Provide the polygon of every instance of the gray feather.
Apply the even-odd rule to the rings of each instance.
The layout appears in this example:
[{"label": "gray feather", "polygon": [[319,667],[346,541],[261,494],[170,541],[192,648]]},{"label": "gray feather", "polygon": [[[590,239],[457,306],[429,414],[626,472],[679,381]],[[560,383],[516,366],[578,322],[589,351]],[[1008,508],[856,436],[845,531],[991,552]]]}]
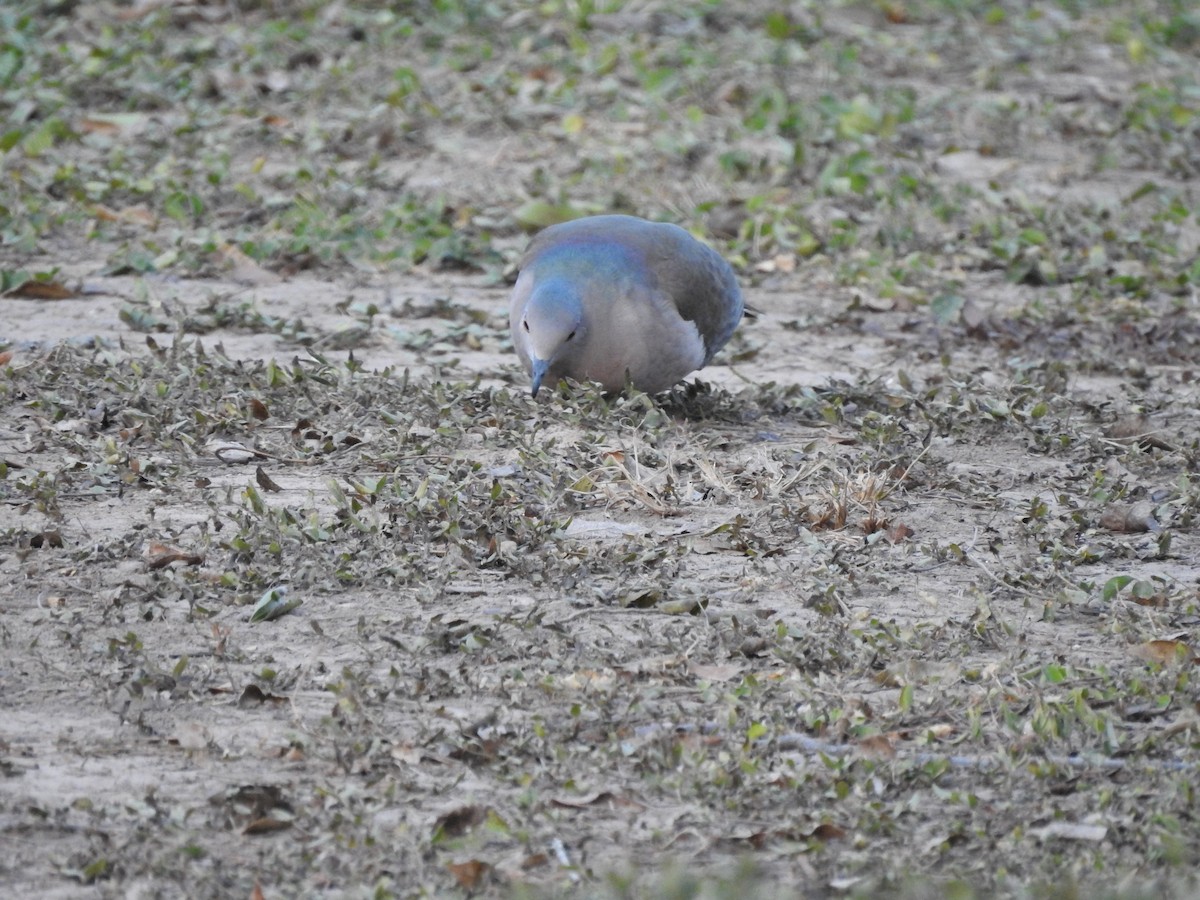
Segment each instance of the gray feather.
[{"label": "gray feather", "polygon": [[745,310],[741,292],[731,267],[720,255],[675,225],[655,223],[629,216],[596,216],[546,228],[533,239],[520,264],[521,275],[509,309],[514,342],[527,369],[532,368],[538,341],[553,359],[542,360],[548,376],[597,380],[613,391],[624,383],[619,373],[628,372],[639,389],[661,391],[708,362],[730,338]]}]

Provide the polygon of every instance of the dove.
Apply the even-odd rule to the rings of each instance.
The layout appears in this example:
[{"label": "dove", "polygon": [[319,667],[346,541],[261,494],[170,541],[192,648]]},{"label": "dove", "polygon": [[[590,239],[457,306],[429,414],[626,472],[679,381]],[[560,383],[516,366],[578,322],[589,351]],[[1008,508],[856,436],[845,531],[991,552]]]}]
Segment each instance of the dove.
[{"label": "dove", "polygon": [[515,349],[532,379],[531,392],[536,397],[542,384],[563,379],[597,382],[610,392],[620,391],[628,383],[649,394],[664,391],[709,362],[732,335],[744,312],[743,298],[732,268],[720,255],[678,226],[624,215],[600,215],[549,226],[534,237],[519,264],[519,274],[510,301],[510,328]]}]

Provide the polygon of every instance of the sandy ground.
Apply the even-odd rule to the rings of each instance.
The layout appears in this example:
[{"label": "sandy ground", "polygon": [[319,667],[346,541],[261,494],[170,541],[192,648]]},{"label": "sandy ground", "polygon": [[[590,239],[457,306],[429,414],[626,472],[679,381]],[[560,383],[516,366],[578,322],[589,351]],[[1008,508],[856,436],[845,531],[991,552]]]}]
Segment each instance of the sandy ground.
[{"label": "sandy ground", "polygon": [[[907,223],[933,246],[931,284],[955,284],[963,307],[939,322],[926,291],[869,280],[871,250],[800,255],[754,237],[736,262],[753,315],[696,385],[657,399],[546,391],[533,401],[506,334],[507,286],[499,272],[447,272],[428,261],[401,273],[329,267],[291,274],[244,261],[213,277],[108,275],[95,245],[69,233],[26,264],[73,288],[66,300],[0,297],[0,338],[11,353],[0,377],[0,893],[15,897],[696,896],[696,877],[714,892],[825,896],[921,892],[960,881],[989,895],[1085,884],[1160,897],[1196,866],[1197,694],[1192,663],[1200,623],[1197,461],[1199,308],[1194,285],[1095,305],[1073,283],[1011,277],[980,239],[932,220]],[[1124,228],[1153,219],[1147,180],[1195,205],[1194,185],[1150,154],[1105,166],[1076,134],[1135,97],[1140,76],[1109,43],[1084,41],[970,78],[954,41],[927,46],[899,26],[885,34],[895,88],[914,91],[942,130],[921,172],[941,189],[1100,218],[1108,209]],[[455,121],[389,151],[378,172],[416,191],[455,191],[508,210],[547,157],[547,118],[521,93],[503,137]],[[726,198],[712,162],[723,148],[771,160],[778,143],[735,129],[694,173],[672,149],[642,197],[661,212]],[[554,117],[556,174],[602,197],[578,153],[654,155],[655,123],[563,135]],[[803,212],[825,238],[840,217],[888,217],[853,198],[818,197]],[[851,43],[880,24],[880,9],[844,7],[822,27]],[[250,622],[254,602],[282,583],[302,605],[272,622]],[[722,104],[746,93],[737,43],[729,43]],[[1195,254],[1200,236],[1194,213],[1172,226],[1180,260]],[[1052,110],[1018,135],[1005,132],[1007,110]],[[526,238],[513,226],[494,241],[511,262]],[[458,72],[430,71],[428,94],[459,84]],[[944,65],[971,96],[926,73]],[[624,34],[621,22],[597,16],[599,34]]]}]

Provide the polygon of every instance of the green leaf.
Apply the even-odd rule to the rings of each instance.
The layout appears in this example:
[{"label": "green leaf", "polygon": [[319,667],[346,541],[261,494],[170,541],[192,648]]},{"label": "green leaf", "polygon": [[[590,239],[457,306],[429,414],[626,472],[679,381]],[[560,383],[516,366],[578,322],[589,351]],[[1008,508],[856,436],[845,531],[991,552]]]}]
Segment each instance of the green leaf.
[{"label": "green leaf", "polygon": [[530,200],[520,206],[513,214],[514,218],[522,227],[539,229],[563,222],[579,218],[588,214],[586,209],[567,204],[555,204],[544,201]]},{"label": "green leaf", "polygon": [[0,85],[6,85],[19,70],[21,68],[23,56],[20,51],[12,47],[6,47],[0,54]]},{"label": "green leaf", "polygon": [[1056,664],[1048,664],[1043,669],[1043,676],[1048,683],[1057,684],[1066,680],[1068,674],[1067,670],[1064,666]]},{"label": "green leaf", "polygon": [[180,192],[174,192],[168,196],[164,202],[164,212],[171,218],[181,222],[189,222],[199,217],[203,211],[203,202],[197,195]]},{"label": "green leaf", "polygon": [[22,143],[23,148],[28,156],[35,157],[40,155],[52,147],[56,139],[63,129],[61,121],[57,119],[49,119],[38,129],[27,134]]},{"label": "green leaf", "polygon": [[936,322],[943,325],[948,324],[958,318],[965,304],[965,299],[962,295],[955,293],[944,293],[934,298],[930,303],[930,309]]},{"label": "green leaf", "polygon": [[99,879],[105,877],[108,873],[110,868],[110,864],[108,860],[104,858],[98,858],[86,866],[82,871],[82,881],[86,884],[90,884]]},{"label": "green leaf", "polygon": [[775,11],[767,14],[765,26],[767,34],[770,38],[777,40],[782,40],[788,38],[792,33],[793,27],[786,13]]},{"label": "green leaf", "polygon": [[874,133],[878,130],[881,119],[880,110],[864,95],[858,95],[843,109],[837,120],[837,131],[840,137],[851,139]]},{"label": "green leaf", "polygon": [[1102,590],[1102,598],[1106,601],[1110,601],[1114,599],[1119,592],[1134,580],[1133,576],[1125,575],[1121,575],[1109,579],[1105,584]]},{"label": "green leaf", "polygon": [[5,294],[18,288],[30,281],[33,276],[26,270],[6,270],[0,270],[0,294]]},{"label": "green leaf", "polygon": [[1135,581],[1131,589],[1131,595],[1135,598],[1144,600],[1154,597],[1158,592],[1158,587],[1153,581],[1142,579]]},{"label": "green leaf", "polygon": [[297,598],[293,599],[287,599],[288,590],[286,586],[276,586],[267,590],[260,598],[251,614],[249,621],[254,622],[269,621],[280,617],[301,605],[303,601]]}]

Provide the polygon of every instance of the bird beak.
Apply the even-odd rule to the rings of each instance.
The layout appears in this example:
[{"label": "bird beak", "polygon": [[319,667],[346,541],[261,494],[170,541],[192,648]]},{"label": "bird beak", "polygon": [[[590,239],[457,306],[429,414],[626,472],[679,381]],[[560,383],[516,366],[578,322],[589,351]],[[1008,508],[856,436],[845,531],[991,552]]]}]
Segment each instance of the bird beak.
[{"label": "bird beak", "polygon": [[546,375],[550,366],[550,361],[533,357],[531,361],[531,372],[532,376],[531,393],[533,397],[536,397],[540,389],[542,382]]}]

